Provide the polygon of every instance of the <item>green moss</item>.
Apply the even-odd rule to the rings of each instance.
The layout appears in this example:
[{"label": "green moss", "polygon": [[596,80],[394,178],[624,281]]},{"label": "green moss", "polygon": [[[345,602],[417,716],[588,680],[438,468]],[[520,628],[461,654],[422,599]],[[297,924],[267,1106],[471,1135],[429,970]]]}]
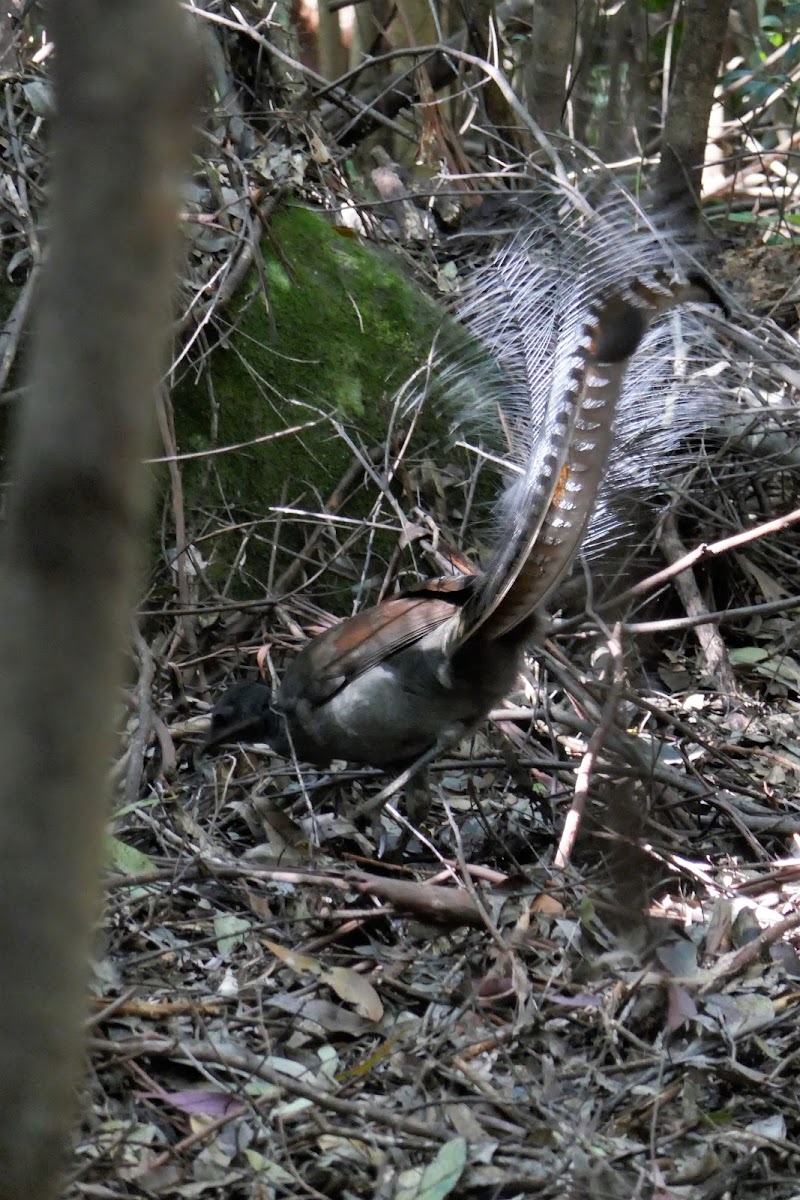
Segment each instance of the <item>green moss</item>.
[{"label": "green moss", "polygon": [[[292,390],[297,398],[331,404],[341,415],[363,417],[366,405],[382,405],[416,367],[423,347],[428,345],[442,320],[441,312],[406,281],[395,265],[385,261],[366,246],[330,227],[325,220],[308,210],[296,209],[279,214],[272,225],[272,244],[266,245],[266,272],[274,329],[273,345],[279,356],[267,362],[281,391]],[[253,305],[257,313],[265,301],[256,278],[251,283]]]},{"label": "green moss", "polygon": [[[262,244],[263,263],[251,272],[233,310],[229,310],[230,327],[198,373],[185,374],[174,391],[179,449],[184,452],[248,443],[246,447],[185,465],[184,476],[188,512],[230,505],[237,515],[264,516],[272,504],[302,504],[316,511],[353,459],[350,450],[336,432],[328,416],[356,429],[368,445],[380,444],[387,436],[395,393],[426,358],[445,317],[438,307],[405,279],[395,262],[332,228],[324,218],[304,208],[290,208],[276,215]],[[288,428],[312,424],[298,433],[274,437]]]}]

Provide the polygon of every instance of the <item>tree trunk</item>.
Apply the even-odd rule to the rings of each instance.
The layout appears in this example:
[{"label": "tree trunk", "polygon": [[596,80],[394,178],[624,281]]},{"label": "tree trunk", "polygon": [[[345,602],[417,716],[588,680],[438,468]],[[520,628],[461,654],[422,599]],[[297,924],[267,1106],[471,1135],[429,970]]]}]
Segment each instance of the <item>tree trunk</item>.
[{"label": "tree trunk", "polygon": [[728,20],[730,0],[685,0],[683,12],[683,30],[670,92],[669,104],[662,142],[661,160],[655,188],[660,202],[670,207],[690,210],[698,204],[709,120]]},{"label": "tree trunk", "polygon": [[561,129],[567,94],[568,75],[575,51],[577,31],[577,6],[564,0],[536,0],[532,13],[532,26],[525,66],[525,87],[528,109],[537,124],[547,133],[557,132]]},{"label": "tree trunk", "polygon": [[55,77],[58,116],[54,125],[50,241],[28,398],[18,433],[0,577],[0,1047],[0,1200],[44,1200],[55,1195],[80,1074],[88,944],[97,906],[107,768],[143,497],[141,464],[155,389],[163,369],[177,203],[176,166],[188,153],[194,77],[183,18],[173,0],[53,0],[45,15],[56,46]]},{"label": "tree trunk", "polygon": [[331,11],[328,0],[318,0],[317,12],[318,18],[318,45],[320,73],[327,79],[335,80],[346,72],[348,56],[343,44],[338,11]]}]

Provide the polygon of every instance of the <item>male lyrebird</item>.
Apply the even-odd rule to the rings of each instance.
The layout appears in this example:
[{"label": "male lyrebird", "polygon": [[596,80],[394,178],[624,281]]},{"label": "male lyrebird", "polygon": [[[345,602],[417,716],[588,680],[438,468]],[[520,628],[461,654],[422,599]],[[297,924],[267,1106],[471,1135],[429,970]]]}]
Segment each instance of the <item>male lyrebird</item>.
[{"label": "male lyrebird", "polygon": [[[483,298],[490,309],[477,319],[478,333],[489,333],[489,349],[509,378],[511,419],[504,423],[521,472],[498,506],[495,549],[483,571],[473,576],[433,579],[346,619],[311,640],[287,669],[275,698],[263,683],[237,684],[222,696],[213,712],[209,744],[244,737],[268,741],[281,752],[292,751],[302,760],[323,764],[334,758],[381,766],[402,763],[457,742],[512,690],[527,647],[535,642],[542,607],[571,564],[581,546],[608,467],[628,367],[653,322],[664,312],[688,301],[717,302],[712,289],[697,276],[681,267],[679,250],[652,228],[635,232],[599,216],[585,230],[578,229],[563,261],[538,263],[533,238],[520,233],[486,270],[491,287]],[[480,275],[473,289],[472,312],[482,304]]]}]

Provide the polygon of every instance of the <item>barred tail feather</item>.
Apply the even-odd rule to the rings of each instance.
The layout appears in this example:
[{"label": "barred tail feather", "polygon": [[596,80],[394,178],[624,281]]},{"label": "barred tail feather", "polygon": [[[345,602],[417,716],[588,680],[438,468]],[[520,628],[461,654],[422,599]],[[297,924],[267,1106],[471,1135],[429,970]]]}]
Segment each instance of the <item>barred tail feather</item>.
[{"label": "barred tail feather", "polygon": [[[499,505],[496,549],[464,613],[462,643],[477,634],[486,638],[501,637],[525,621],[557,585],[577,553],[592,521],[620,424],[629,438],[640,438],[654,417],[652,408],[625,389],[628,368],[655,318],[686,301],[716,301],[716,295],[683,265],[681,251],[651,225],[638,230],[601,213],[549,234],[546,242],[527,232],[519,234],[473,280],[463,317],[488,350],[501,375],[488,400],[500,407],[521,474]],[[654,438],[649,458],[662,458],[669,435]],[[656,464],[639,462],[646,474]]]}]

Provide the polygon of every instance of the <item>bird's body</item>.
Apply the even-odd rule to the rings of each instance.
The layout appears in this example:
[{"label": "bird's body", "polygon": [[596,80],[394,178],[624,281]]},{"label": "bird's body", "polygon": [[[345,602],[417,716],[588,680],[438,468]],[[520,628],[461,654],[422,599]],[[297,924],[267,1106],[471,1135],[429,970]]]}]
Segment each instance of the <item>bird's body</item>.
[{"label": "bird's body", "polygon": [[476,728],[489,710],[511,691],[523,662],[525,641],[518,636],[464,646],[455,655],[452,650],[461,630],[461,614],[465,600],[474,587],[474,578],[447,577],[391,598],[331,627],[310,641],[288,667],[276,698],[264,683],[241,682],[226,691],[215,707],[208,744],[245,738],[269,742],[279,753],[293,753],[302,761],[324,764],[334,758],[377,766],[406,764],[436,744],[454,744]]},{"label": "bird's body", "polygon": [[[286,672],[274,706],[287,725],[296,756],[311,762],[326,762],[333,757],[380,766],[404,763],[428,750],[434,743],[453,744],[473,730],[492,707],[512,690],[522,663],[526,639],[517,636],[486,641],[470,640],[458,648],[466,597],[473,589],[474,579],[436,581],[418,590],[393,597],[324,632],[308,644]],[[434,590],[437,586],[458,585],[450,590]]]}]

